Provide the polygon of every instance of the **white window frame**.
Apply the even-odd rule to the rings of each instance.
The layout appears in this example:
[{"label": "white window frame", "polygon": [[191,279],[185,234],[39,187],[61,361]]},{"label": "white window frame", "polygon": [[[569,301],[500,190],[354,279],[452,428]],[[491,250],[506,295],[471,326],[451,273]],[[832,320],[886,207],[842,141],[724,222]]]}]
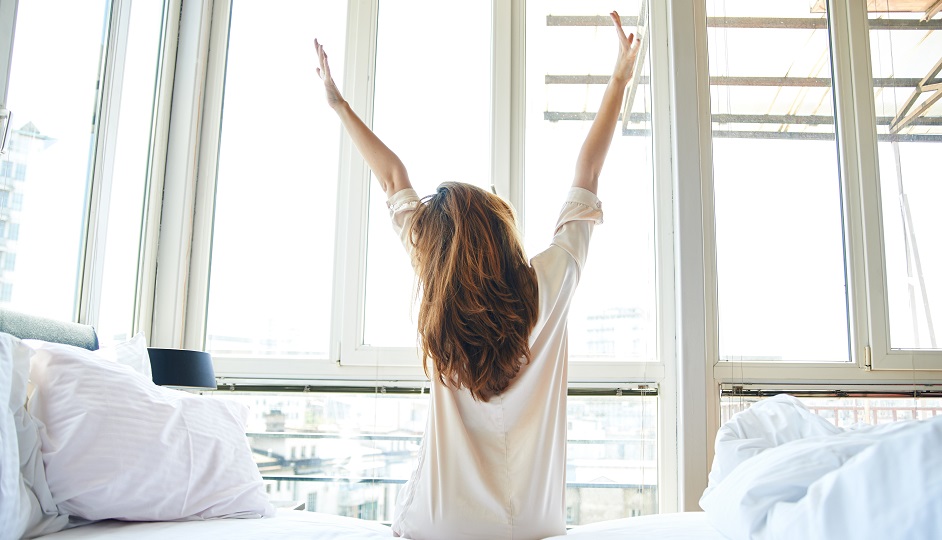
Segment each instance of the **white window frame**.
[{"label": "white window frame", "polygon": [[7,151],[8,139],[9,134],[12,129],[10,112],[7,107],[8,90],[16,19],[19,0],[8,0],[0,4],[0,54],[0,150]]},{"label": "white window frame", "polygon": [[[861,316],[862,320],[869,320],[868,330],[869,336],[861,361],[865,368],[880,371],[885,378],[888,370],[902,370],[906,373],[942,370],[942,349],[891,348],[890,342],[885,250],[883,235],[877,133],[869,40],[870,33],[868,15],[865,7],[849,0],[841,0],[839,4],[846,4],[846,24],[849,32],[848,63],[849,76],[855,89],[854,96],[858,141],[857,154],[849,153],[847,160],[856,165],[858,172],[862,253],[857,262],[857,269],[866,281],[862,302],[868,308]],[[942,378],[941,373],[929,373],[926,378]]]},{"label": "white window frame", "polygon": [[[673,204],[674,287],[676,331],[676,359],[672,381],[677,385],[674,396],[677,464],[676,505],[678,511],[698,511],[699,498],[706,487],[712,456],[714,434],[719,425],[719,392],[711,376],[717,353],[716,316],[708,316],[716,311],[714,234],[712,216],[712,149],[705,2],[701,0],[667,0],[668,38],[670,45],[669,74]],[[698,129],[684,129],[695,125]]]},{"label": "white window frame", "polygon": [[180,25],[182,10],[182,0],[168,0],[166,8],[166,20],[157,81],[155,109],[152,122],[151,153],[152,158],[148,164],[148,182],[146,190],[138,267],[138,275],[133,325],[133,333],[144,331],[151,345],[170,347],[181,345],[172,341],[162,342],[158,336],[165,326],[162,319],[155,316],[156,306],[158,248],[160,244],[160,224],[164,204],[163,196],[169,162],[172,155],[169,151],[170,130],[178,47],[181,40]]},{"label": "white window frame", "polygon": [[[829,0],[830,36],[833,64],[833,88],[836,98],[836,128],[843,199],[845,246],[849,311],[850,362],[780,362],[720,361],[715,357],[712,365],[715,383],[841,381],[891,384],[902,381],[930,382],[940,380],[941,374],[929,370],[942,368],[942,351],[889,350],[886,294],[877,157],[877,140],[866,6],[853,0]],[[715,237],[704,233],[704,250],[715,254]],[[715,297],[716,289],[714,261],[709,289]],[[710,122],[709,116],[700,121]],[[715,308],[710,314],[715,318]]]},{"label": "white window frame", "polygon": [[[712,130],[706,32],[706,0],[667,0],[670,24],[672,94],[674,142],[675,217],[677,352],[677,409],[678,498],[680,510],[699,510],[698,498],[706,486],[716,432],[720,423],[720,385],[761,384],[764,388],[817,385],[847,389],[847,385],[891,388],[942,383],[942,373],[929,370],[942,368],[942,351],[889,350],[876,142],[876,123],[870,62],[869,33],[865,3],[853,0],[829,1],[837,132],[844,211],[851,361],[846,363],[804,362],[745,362],[719,361],[717,316],[716,241],[713,226]],[[700,130],[683,129],[692,125],[698,125]]]},{"label": "white window frame", "polygon": [[145,252],[154,283],[147,282],[148,290],[153,290],[149,345],[163,347],[201,348],[203,339],[194,337],[202,332],[205,309],[200,310],[197,303],[188,302],[208,277],[190,279],[190,275],[198,277],[204,261],[208,265],[208,251],[201,248],[203,239],[210,239],[211,229],[205,229],[205,215],[196,216],[196,209],[206,206],[197,202],[197,193],[206,193],[200,187],[199,167],[216,158],[211,153],[199,154],[209,142],[200,139],[204,110],[221,107],[221,95],[214,94],[214,88],[207,86],[208,76],[210,29],[214,4],[213,0],[200,0],[192,2],[181,2],[171,100],[171,112],[167,126],[166,155],[159,208],[148,207],[160,218],[151,222],[159,223],[159,232],[149,231],[148,239],[157,241],[156,251]]},{"label": "white window frame", "polygon": [[[132,6],[132,0],[112,1],[106,67],[103,77],[96,150],[92,180],[82,272],[78,321],[97,326],[99,320],[104,272],[107,233],[117,133]],[[163,0],[162,22],[157,64],[157,78],[150,126],[149,155],[144,187],[143,212],[137,258],[137,276],[131,316],[126,324],[131,335],[152,328],[157,261],[157,251],[167,158],[170,121],[182,0]]]},{"label": "white window frame", "polygon": [[677,248],[675,187],[677,172],[672,152],[675,142],[673,115],[674,77],[670,68],[673,62],[673,49],[670,45],[673,36],[672,19],[673,6],[667,1],[649,0],[649,20],[652,103],[652,132],[654,172],[655,179],[670,178],[670,182],[655,180],[655,218],[657,326],[657,361],[641,367],[655,368],[654,381],[659,385],[657,443],[658,467],[659,513],[680,512],[685,506],[683,502],[684,482],[681,470],[682,450],[680,442],[684,435],[680,428],[684,413],[681,408],[680,357],[681,344],[679,340],[682,308],[677,290],[677,264],[682,258]]},{"label": "white window frame", "polygon": [[125,0],[119,0],[110,4],[107,42],[103,67],[99,82],[95,152],[92,164],[91,183],[89,196],[87,229],[84,233],[84,255],[81,259],[80,269],[81,279],[79,293],[79,320],[97,322],[99,318],[105,253],[105,243],[107,239],[116,146],[122,94],[131,11],[131,3]]},{"label": "white window frame", "polygon": [[[216,167],[219,147],[219,117],[222,105],[230,4],[229,0],[206,0],[183,4],[170,133],[162,211],[162,228],[153,307],[152,343],[200,349],[204,342]],[[426,380],[416,347],[377,347],[362,345],[368,203],[370,172],[347,136],[341,141],[337,220],[331,338],[328,359],[226,357],[216,359],[218,374],[235,379],[387,380],[423,384]],[[524,74],[513,66],[524,66],[524,0],[492,0],[492,168],[496,189],[524,213],[523,196]],[[348,4],[347,36],[343,88],[349,104],[369,126],[372,120],[373,78],[361,76],[374,70],[378,0],[351,0]],[[666,364],[661,360],[647,363],[628,363],[596,362],[581,362],[570,365],[570,381],[582,383],[662,382]],[[657,262],[659,273],[672,268],[672,250],[664,250],[663,242],[670,239],[671,194],[661,189],[658,193],[658,237],[664,253]],[[659,310],[659,323],[666,329],[660,335],[672,336],[671,328],[663,326],[673,318],[670,308]],[[661,295],[669,295],[673,279],[659,276],[658,285]],[[670,159],[664,156],[660,167],[669,167]],[[198,159],[192,149],[199,144]]]},{"label": "white window frame", "polygon": [[[108,220],[118,117],[120,108],[127,40],[130,24],[131,0],[118,0],[109,3],[106,44],[95,107],[97,118],[94,153],[90,162],[91,176],[81,250],[76,308],[73,319],[87,324],[97,325],[101,306],[101,294]],[[133,332],[150,327],[153,299],[153,276],[156,263],[150,254],[156,250],[159,221],[152,218],[159,214],[167,141],[167,126],[169,119],[170,91],[173,87],[174,64],[178,17],[169,15],[180,12],[181,0],[166,0],[164,7],[165,22],[160,51],[158,88],[153,122],[148,177],[149,186],[148,207],[144,216],[134,312],[128,321],[128,329]],[[15,35],[18,0],[6,0],[0,4],[0,74],[0,108],[3,112],[0,129],[5,129],[10,118],[6,113],[6,104]]]}]

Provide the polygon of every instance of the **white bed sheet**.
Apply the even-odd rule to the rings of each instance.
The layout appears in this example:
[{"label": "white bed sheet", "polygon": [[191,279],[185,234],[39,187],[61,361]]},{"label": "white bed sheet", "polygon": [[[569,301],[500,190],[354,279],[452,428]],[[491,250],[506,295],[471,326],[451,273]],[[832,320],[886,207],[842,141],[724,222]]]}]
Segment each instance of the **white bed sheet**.
[{"label": "white bed sheet", "polygon": [[707,489],[699,502],[713,526],[731,538],[757,540],[830,540],[835,538],[933,540],[942,537],[942,416],[919,420],[906,420],[873,426],[863,425],[845,429],[834,428],[792,396],[780,395],[766,399],[735,415],[717,432],[716,454]]},{"label": "white bed sheet", "polygon": [[338,539],[360,540],[387,539],[392,538],[391,528],[380,523],[352,518],[321,513],[282,509],[278,509],[275,517],[252,519],[216,519],[197,521],[159,522],[126,522],[110,520],[96,522],[40,537],[44,540],[82,540],[95,539],[118,540],[190,540],[216,538],[224,538],[228,540],[286,539],[329,540]]},{"label": "white bed sheet", "polygon": [[[108,520],[77,527],[41,537],[45,540],[83,540],[94,539],[117,540],[184,540],[214,538],[225,538],[229,540],[284,539],[331,540],[335,539],[364,540],[393,538],[390,527],[375,522],[321,513],[279,509],[275,517],[258,519],[221,519],[179,522],[125,522]],[[639,539],[656,538],[664,540],[722,540],[726,538],[709,524],[703,512],[686,512],[619,519],[576,527],[570,530],[568,535],[557,536],[547,540],[584,539]]]},{"label": "white bed sheet", "polygon": [[708,521],[705,512],[680,512],[659,514],[611,520],[572,528],[567,535],[556,536],[546,540],[561,540],[575,538],[582,540],[597,540],[617,539],[621,540],[644,539],[673,540],[726,540],[727,538],[715,529]]}]

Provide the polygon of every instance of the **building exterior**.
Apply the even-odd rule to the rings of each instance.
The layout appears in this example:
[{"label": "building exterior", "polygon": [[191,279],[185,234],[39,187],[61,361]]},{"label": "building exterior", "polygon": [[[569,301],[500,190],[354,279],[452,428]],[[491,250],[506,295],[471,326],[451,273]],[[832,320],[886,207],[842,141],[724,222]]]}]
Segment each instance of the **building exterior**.
[{"label": "building exterior", "polygon": [[10,305],[15,295],[17,245],[19,238],[22,211],[24,202],[25,185],[28,180],[29,163],[32,156],[53,144],[55,140],[41,133],[31,121],[17,129],[12,130],[6,152],[0,156],[0,306]]}]

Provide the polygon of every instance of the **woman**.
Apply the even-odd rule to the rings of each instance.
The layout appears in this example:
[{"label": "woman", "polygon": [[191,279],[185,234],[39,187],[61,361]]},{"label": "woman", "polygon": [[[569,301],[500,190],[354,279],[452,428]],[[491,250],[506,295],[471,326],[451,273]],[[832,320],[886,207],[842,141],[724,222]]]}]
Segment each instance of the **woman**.
[{"label": "woman", "polygon": [[551,246],[527,262],[511,207],[496,195],[464,183],[443,183],[434,194],[420,199],[413,189],[403,162],[355,115],[333,82],[325,49],[315,40],[327,100],[385,192],[394,230],[411,256],[422,293],[418,324],[426,372],[432,380],[428,424],[414,474],[398,495],[393,534],[417,540],[428,538],[541,538],[565,533],[565,508],[567,353],[566,323],[569,306],[583,266],[592,230],[602,219],[601,204],[596,195],[599,174],[612,139],[626,87],[632,75],[639,44],[632,35],[625,36],[617,12],[611,13],[619,43],[617,60],[599,110],[579,154],[572,188],[563,206]]}]

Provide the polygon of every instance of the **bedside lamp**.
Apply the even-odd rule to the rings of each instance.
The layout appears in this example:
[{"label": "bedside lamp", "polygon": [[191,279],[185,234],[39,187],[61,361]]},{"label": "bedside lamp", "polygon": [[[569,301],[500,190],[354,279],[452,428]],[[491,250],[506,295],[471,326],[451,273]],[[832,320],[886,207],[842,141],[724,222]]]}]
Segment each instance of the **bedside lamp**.
[{"label": "bedside lamp", "polygon": [[206,352],[193,350],[148,347],[148,353],[152,370],[152,378],[156,385],[171,387],[181,389],[210,389],[215,390],[217,386],[210,354]]}]

